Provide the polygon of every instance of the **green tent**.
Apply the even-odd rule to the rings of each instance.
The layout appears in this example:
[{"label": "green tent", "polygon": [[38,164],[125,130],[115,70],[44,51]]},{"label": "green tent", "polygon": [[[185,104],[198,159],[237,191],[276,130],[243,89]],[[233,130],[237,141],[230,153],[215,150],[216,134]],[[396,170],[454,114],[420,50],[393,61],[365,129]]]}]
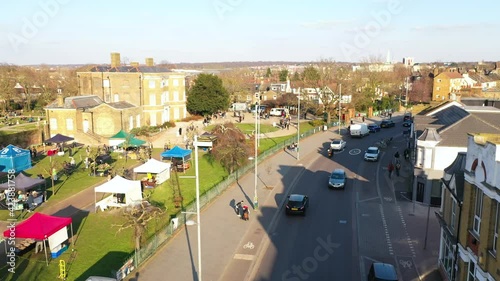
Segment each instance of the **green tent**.
[{"label": "green tent", "polygon": [[129,137],[131,138],[128,138],[123,142],[118,145],[118,147],[124,147],[122,146],[131,147],[138,147],[143,145],[147,142],[133,137]]},{"label": "green tent", "polygon": [[124,132],[126,131],[120,130],[118,133],[111,137],[109,138],[112,139],[127,139],[130,135],[131,134]]}]

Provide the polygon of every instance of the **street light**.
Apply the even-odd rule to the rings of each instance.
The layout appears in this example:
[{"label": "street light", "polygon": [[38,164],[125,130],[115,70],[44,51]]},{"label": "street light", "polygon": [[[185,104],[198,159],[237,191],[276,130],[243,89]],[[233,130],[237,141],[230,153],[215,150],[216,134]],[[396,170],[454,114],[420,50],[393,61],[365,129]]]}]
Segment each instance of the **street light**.
[{"label": "street light", "polygon": [[301,159],[300,158],[299,154],[300,132],[300,87],[298,93],[298,98],[297,121],[297,145],[295,149],[297,150],[297,160]]},{"label": "street light", "polygon": [[255,107],[255,138],[254,143],[255,141],[254,148],[254,201],[253,206],[254,204],[254,209],[258,210],[258,203],[257,186],[257,182],[258,162],[258,139],[260,139],[258,132],[258,102],[256,102]]},{"label": "street light", "polygon": [[338,124],[339,136],[341,133],[341,102],[342,98],[341,89],[341,84],[339,84],[339,98],[338,115]]}]

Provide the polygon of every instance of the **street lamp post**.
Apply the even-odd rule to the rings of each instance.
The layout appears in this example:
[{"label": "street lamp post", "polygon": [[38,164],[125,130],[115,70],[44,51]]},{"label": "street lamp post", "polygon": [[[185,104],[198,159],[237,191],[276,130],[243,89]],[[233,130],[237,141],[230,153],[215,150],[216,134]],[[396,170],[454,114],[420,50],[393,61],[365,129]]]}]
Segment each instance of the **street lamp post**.
[{"label": "street lamp post", "polygon": [[408,80],[409,77],[406,77],[406,87],[405,102],[405,110],[407,109],[408,101],[408,82],[409,78]]},{"label": "street lamp post", "polygon": [[341,102],[342,98],[341,89],[341,84],[339,84],[339,98],[338,115],[338,126],[339,136],[341,133]]},{"label": "street lamp post", "polygon": [[[193,144],[195,148],[195,176],[196,192],[197,224],[197,228],[198,250],[198,281],[202,281],[202,276],[201,271],[202,273],[201,254],[201,229],[200,206],[199,176],[198,153],[198,146],[201,144],[198,142],[198,138],[195,134]],[[211,142],[210,145],[211,147]]]},{"label": "street lamp post", "polygon": [[255,113],[255,138],[254,143],[255,141],[254,148],[254,199],[253,206],[254,204],[254,209],[258,209],[258,197],[257,193],[258,175],[257,177],[258,169],[258,139],[260,139],[258,132],[258,102],[256,102]]},{"label": "street lamp post", "polygon": [[297,113],[298,111],[297,118],[297,145],[295,149],[297,150],[297,160],[301,159],[300,158],[299,154],[300,146],[299,147],[300,141],[300,90],[299,88],[298,97],[298,106]]}]

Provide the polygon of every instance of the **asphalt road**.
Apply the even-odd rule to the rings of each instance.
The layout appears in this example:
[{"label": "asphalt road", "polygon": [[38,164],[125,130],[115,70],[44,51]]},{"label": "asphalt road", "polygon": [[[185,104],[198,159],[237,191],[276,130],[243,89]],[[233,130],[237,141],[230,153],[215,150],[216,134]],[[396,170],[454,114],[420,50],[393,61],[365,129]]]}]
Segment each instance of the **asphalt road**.
[{"label": "asphalt road", "polygon": [[[392,186],[388,181],[386,167],[398,148],[401,155],[407,141],[402,136],[402,128],[398,125],[393,128],[388,128],[361,139],[354,139],[344,136],[348,146],[341,152],[335,153],[332,159],[319,153],[291,188],[286,191],[290,193],[307,194],[310,198],[310,207],[305,217],[299,216],[286,216],[282,209],[270,234],[270,243],[262,254],[253,280],[265,281],[278,280],[366,280],[366,275],[372,262],[376,261],[394,264],[399,263],[405,267],[400,267],[401,279],[406,281],[417,280],[418,276],[412,265],[415,254]],[[363,155],[365,150],[381,138],[394,137],[393,143],[384,150],[378,162],[364,162]],[[327,185],[328,176],[334,168],[346,169],[349,179],[345,190],[330,190]],[[322,145],[327,148],[328,143]]]}]

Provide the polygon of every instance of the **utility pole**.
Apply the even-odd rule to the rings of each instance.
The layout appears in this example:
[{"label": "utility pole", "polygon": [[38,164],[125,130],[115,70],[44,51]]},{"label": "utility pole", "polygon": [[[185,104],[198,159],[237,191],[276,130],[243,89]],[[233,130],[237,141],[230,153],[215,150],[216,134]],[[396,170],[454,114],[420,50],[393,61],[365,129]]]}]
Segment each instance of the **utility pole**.
[{"label": "utility pole", "polygon": [[339,84],[339,100],[338,104],[339,102],[338,111],[338,132],[340,136],[341,133],[341,102],[342,98],[341,89],[341,84]]}]

